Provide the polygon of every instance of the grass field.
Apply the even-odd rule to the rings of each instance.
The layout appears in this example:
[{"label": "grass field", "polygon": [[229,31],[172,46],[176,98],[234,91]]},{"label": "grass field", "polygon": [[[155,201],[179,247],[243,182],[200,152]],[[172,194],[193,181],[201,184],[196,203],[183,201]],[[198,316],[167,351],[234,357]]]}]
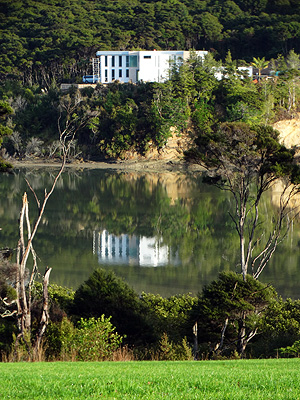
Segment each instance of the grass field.
[{"label": "grass field", "polygon": [[247,360],[225,361],[171,362],[121,362],[81,363],[62,362],[46,363],[0,363],[0,399],[45,400],[74,399],[78,400],[95,399],[145,399],[149,400],[170,399],[200,399],[257,400],[300,399],[300,359],[280,359],[276,360]]}]

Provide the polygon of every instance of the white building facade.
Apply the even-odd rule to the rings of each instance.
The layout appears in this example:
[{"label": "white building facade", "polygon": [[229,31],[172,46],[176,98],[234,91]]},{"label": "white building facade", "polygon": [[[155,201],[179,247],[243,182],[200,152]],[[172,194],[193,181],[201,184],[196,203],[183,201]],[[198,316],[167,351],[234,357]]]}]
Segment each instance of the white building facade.
[{"label": "white building facade", "polygon": [[[100,51],[96,52],[96,58],[92,60],[93,70],[93,75],[83,76],[83,82],[92,83],[110,83],[116,80],[125,83],[130,82],[135,83],[139,81],[150,82],[165,82],[169,77],[169,70],[172,63],[179,65],[190,57],[190,51],[176,51]],[[195,51],[194,53],[199,57],[204,58],[208,51]]]}]

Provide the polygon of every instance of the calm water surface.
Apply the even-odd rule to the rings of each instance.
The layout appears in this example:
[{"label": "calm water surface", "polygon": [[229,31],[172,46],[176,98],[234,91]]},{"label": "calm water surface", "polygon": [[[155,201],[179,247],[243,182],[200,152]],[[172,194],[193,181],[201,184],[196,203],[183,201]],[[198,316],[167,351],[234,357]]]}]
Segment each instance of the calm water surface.
[{"label": "calm water surface", "polygon": [[[206,284],[217,278],[219,271],[230,270],[240,272],[238,261],[238,238],[228,214],[233,204],[229,194],[202,183],[201,175],[187,175],[175,173],[149,174],[130,173],[105,170],[88,170],[78,171],[67,169],[47,205],[35,242],[35,249],[39,258],[39,267],[42,272],[46,266],[53,267],[50,281],[76,289],[98,266],[114,271],[125,279],[135,290],[169,295],[189,292],[195,294]],[[24,177],[28,179],[41,200],[45,188],[49,188],[55,171],[48,169],[20,169],[11,174],[0,174],[0,246],[15,248],[18,240],[18,221],[21,205],[22,194],[27,191],[29,195],[31,219],[34,220],[36,209],[34,197],[28,189]],[[299,223],[294,224],[286,239],[278,248],[270,264],[260,277],[262,281],[273,284],[283,297],[300,298],[300,239]],[[262,226],[269,226],[275,206],[270,193],[262,203]]]}]

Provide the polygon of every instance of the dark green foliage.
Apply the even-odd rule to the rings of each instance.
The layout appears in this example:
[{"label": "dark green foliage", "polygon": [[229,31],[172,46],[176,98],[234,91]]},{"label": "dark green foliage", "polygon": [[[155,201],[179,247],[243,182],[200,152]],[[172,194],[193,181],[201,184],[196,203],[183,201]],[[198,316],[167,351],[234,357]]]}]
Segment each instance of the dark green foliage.
[{"label": "dark green foliage", "polygon": [[[80,128],[77,133],[74,145],[74,154],[86,159],[123,158],[135,152],[143,156],[152,145],[162,149],[171,135],[177,136],[179,141],[182,133],[195,133],[199,136],[198,143],[202,145],[201,140],[216,139],[214,135],[221,123],[248,123],[254,131],[256,125],[261,124],[265,127],[274,120],[278,113],[291,112],[296,109],[300,96],[299,85],[296,74],[300,64],[296,52],[290,52],[282,69],[282,75],[271,80],[267,80],[254,84],[249,77],[242,77],[242,73],[237,70],[238,62],[227,56],[224,70],[210,52],[203,60],[190,51],[190,58],[179,65],[170,65],[170,80],[163,83],[120,84],[116,82],[108,85],[98,85],[95,89],[87,88],[79,92],[73,87],[68,94],[62,94],[53,82],[47,91],[36,86],[23,87],[18,83],[14,86],[7,81],[0,90],[1,97],[13,99],[14,114],[11,121],[15,131],[13,136],[5,141],[5,148],[10,155],[20,157],[27,155],[39,155],[53,158],[59,156],[59,149],[55,148],[58,118],[63,123],[64,117],[61,113],[61,105],[68,98],[77,103],[77,118],[81,120],[89,119],[89,123]],[[216,70],[223,74],[223,78],[218,81],[215,75]],[[281,58],[271,61],[278,68]]]},{"label": "dark green foliage", "polygon": [[[52,322],[61,321],[63,317],[64,317],[68,314],[73,302],[75,292],[71,289],[54,284],[50,284],[48,288],[49,300],[49,304],[50,318]],[[42,299],[43,291],[42,283],[36,281],[34,285],[33,293],[32,294],[35,302],[40,303]]]},{"label": "dark green foliage", "polygon": [[5,249],[0,252],[0,360],[4,361],[6,357],[10,353],[13,340],[13,336],[17,331],[17,329],[14,316],[9,316],[13,310],[14,305],[9,306],[3,305],[3,298],[8,304],[16,299],[16,293],[15,289],[11,285],[14,281],[16,272],[13,264],[10,263],[9,256],[11,255],[9,250]]},{"label": "dark green foliage", "polygon": [[152,324],[159,336],[166,334],[169,339],[178,344],[186,334],[187,335],[191,329],[189,322],[189,317],[190,311],[194,308],[197,303],[198,299],[189,295],[182,295],[172,296],[168,298],[164,298],[159,295],[142,293],[141,299],[146,304],[153,316],[153,320]]},{"label": "dark green foliage", "polygon": [[[194,308],[192,321],[198,321],[198,340],[202,345],[207,344],[212,354],[215,352],[222,352],[228,355],[235,350],[241,353],[238,347],[241,339],[250,341],[254,334],[259,332],[260,324],[260,320],[268,305],[276,296],[275,290],[271,287],[261,283],[250,276],[247,276],[247,281],[244,281],[242,275],[231,272],[226,272],[219,274],[219,279],[212,282],[204,288],[202,292],[199,296],[199,300]],[[222,343],[222,330],[224,334],[224,340]]]},{"label": "dark green foliage", "polygon": [[65,317],[59,322],[50,322],[45,333],[45,355],[47,360],[52,360],[56,359],[63,360],[67,360],[72,359],[72,343],[75,332],[75,329],[73,323]]},{"label": "dark green foliage", "polygon": [[[280,349],[292,347],[291,346],[300,339],[300,301],[288,299],[284,301],[280,298],[271,302],[263,316],[261,323],[261,335],[257,337],[252,346],[251,351],[254,356],[274,357],[280,355],[284,356],[289,355],[295,355],[293,349],[286,351]],[[295,346],[295,350],[297,353],[297,346]]]},{"label": "dark green foliage", "polygon": [[111,322],[116,328],[118,333],[122,335],[126,335],[125,341],[130,344],[138,345],[146,342],[150,343],[154,339],[153,334],[153,330],[147,318],[147,308],[143,305],[135,291],[131,288],[120,278],[111,272],[107,272],[103,269],[96,269],[93,273],[87,281],[86,281],[76,290],[72,310],[72,314],[78,318],[88,318],[92,317],[99,318],[103,314],[107,317],[111,316]]},{"label": "dark green foliage", "polygon": [[[13,113],[13,109],[9,106],[9,104],[3,101],[0,101],[0,149],[3,142],[3,138],[10,135],[12,132],[11,128],[8,127],[6,123],[7,117]],[[11,168],[12,166],[10,163],[4,160],[0,157],[0,172],[5,172]]]},{"label": "dark green foliage", "polygon": [[[241,122],[225,122],[213,131],[200,134],[196,141],[197,147],[188,154],[188,157],[202,164],[208,168],[216,168],[220,170],[220,174],[229,175],[239,174],[248,179],[258,177],[264,179],[270,175],[275,175],[275,177],[285,176],[289,176],[291,180],[297,182],[299,171],[294,161],[294,152],[279,143],[278,138],[280,133],[269,126],[259,125],[251,125]],[[233,168],[231,173],[229,173],[229,168]]]},{"label": "dark green foliage", "polygon": [[7,118],[7,117],[13,113],[13,109],[7,103],[3,101],[0,101],[0,122],[1,120],[0,129],[0,145],[2,144],[3,138],[3,137],[8,135],[12,133],[11,129],[4,125],[3,124]]},{"label": "dark green foliage", "polygon": [[13,335],[17,334],[17,330],[15,322],[15,320],[11,318],[1,318],[0,321],[0,361],[6,361],[6,360],[8,356],[11,352],[13,344]]},{"label": "dark green foliage", "polygon": [[[58,139],[57,128],[57,122],[59,114],[58,106],[59,104],[59,91],[52,87],[44,96],[41,92],[34,93],[29,89],[24,89],[22,94],[19,95],[19,101],[23,101],[21,107],[16,106],[14,122],[16,131],[20,132],[22,136],[22,139],[24,146],[30,137],[36,137],[41,139],[47,143]],[[30,96],[28,95],[28,91],[31,91]]]},{"label": "dark green foliage", "polygon": [[294,342],[292,346],[288,346],[284,348],[280,348],[279,350],[280,354],[284,357],[289,356],[295,357],[299,357],[300,355],[300,340],[298,340]]}]

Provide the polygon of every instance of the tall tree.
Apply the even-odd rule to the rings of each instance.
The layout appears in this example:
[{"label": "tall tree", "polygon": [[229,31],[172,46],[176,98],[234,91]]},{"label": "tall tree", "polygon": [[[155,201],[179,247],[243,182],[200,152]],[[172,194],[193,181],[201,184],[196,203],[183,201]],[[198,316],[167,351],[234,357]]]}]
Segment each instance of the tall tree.
[{"label": "tall tree", "polygon": [[242,357],[249,342],[259,331],[261,318],[268,305],[276,297],[276,293],[273,288],[258,281],[249,276],[245,283],[241,275],[231,272],[224,272],[220,274],[218,279],[213,281],[203,288],[202,292],[199,296],[199,301],[194,303],[193,309],[191,313],[193,320],[197,320],[198,324],[202,328],[199,332],[199,342],[210,342],[211,351],[216,354],[224,352],[229,354],[235,349]]},{"label": "tall tree", "polygon": [[288,55],[287,60],[287,70],[285,75],[286,77],[286,81],[288,89],[288,110],[290,111],[296,107],[296,99],[297,87],[299,91],[299,87],[300,65],[300,55],[295,53],[294,50],[291,50]]},{"label": "tall tree", "polygon": [[[13,109],[9,106],[9,104],[3,101],[0,101],[0,149],[2,144],[4,137],[10,135],[13,131],[7,126],[6,121],[7,117],[13,113]],[[6,162],[0,157],[0,172],[4,172],[12,166],[10,164]]]},{"label": "tall tree", "polygon": [[256,58],[254,56],[253,61],[251,64],[254,68],[258,69],[258,75],[260,80],[261,76],[261,71],[269,66],[269,62],[265,60],[265,57],[259,58],[260,57]]},{"label": "tall tree", "polygon": [[[292,216],[289,206],[291,198],[299,191],[300,175],[300,168],[295,162],[294,153],[279,143],[278,139],[279,133],[271,127],[265,126],[250,126],[245,123],[222,123],[219,128],[209,133],[201,135],[197,140],[197,147],[188,154],[189,158],[205,167],[208,171],[207,182],[214,184],[220,188],[231,192],[234,202],[234,211],[230,215],[239,237],[239,247],[241,272],[244,280],[250,271],[256,280],[268,263],[281,239],[285,236],[288,228],[288,216]],[[280,178],[284,183],[284,188],[280,197],[277,218],[263,245],[263,236],[259,230],[259,207],[263,194]],[[283,224],[287,220],[287,227]]]}]

